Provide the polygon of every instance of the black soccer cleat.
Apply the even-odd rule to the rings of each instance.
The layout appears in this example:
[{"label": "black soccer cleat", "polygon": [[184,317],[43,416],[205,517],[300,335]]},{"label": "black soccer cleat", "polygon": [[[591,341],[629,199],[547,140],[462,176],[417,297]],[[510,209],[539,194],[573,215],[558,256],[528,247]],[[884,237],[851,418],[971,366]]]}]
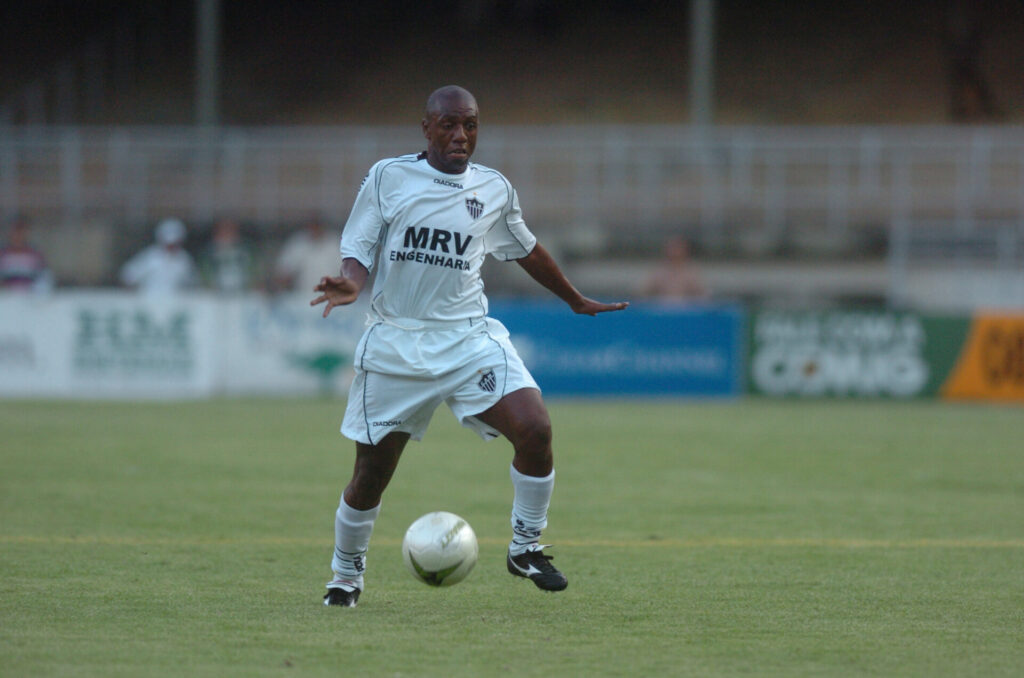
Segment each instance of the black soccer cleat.
[{"label": "black soccer cleat", "polygon": [[355,607],[361,591],[357,587],[350,590],[342,588],[329,588],[324,598],[324,605],[329,606]]},{"label": "black soccer cleat", "polygon": [[551,564],[552,556],[543,554],[541,550],[547,546],[532,546],[531,549],[517,556],[507,555],[507,569],[513,575],[530,579],[540,589],[551,592],[564,590],[567,586],[567,578]]}]

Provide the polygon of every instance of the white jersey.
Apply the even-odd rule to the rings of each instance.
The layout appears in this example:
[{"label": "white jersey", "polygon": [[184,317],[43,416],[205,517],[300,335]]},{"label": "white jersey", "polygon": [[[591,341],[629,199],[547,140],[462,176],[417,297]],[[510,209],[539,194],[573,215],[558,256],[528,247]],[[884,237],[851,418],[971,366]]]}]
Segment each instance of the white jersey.
[{"label": "white jersey", "polygon": [[342,258],[354,258],[371,271],[377,269],[372,295],[372,309],[383,318],[404,318],[431,321],[453,321],[484,317],[488,308],[480,272],[486,254],[502,260],[514,260],[530,254],[537,241],[524,222],[516,193],[506,178],[497,171],[471,162],[463,174],[446,174],[429,166],[424,153],[382,160],[374,165],[362,183],[341,239]]},{"label": "white jersey", "polygon": [[144,294],[161,295],[170,294],[195,286],[197,279],[196,269],[192,258],[183,248],[170,251],[159,245],[151,245],[138,253],[125,263],[121,270],[121,279],[124,284],[134,287]]},{"label": "white jersey", "polygon": [[325,233],[319,238],[313,237],[305,229],[289,237],[275,263],[275,274],[292,279],[291,289],[305,293],[315,288],[325,274],[338,275],[339,265],[335,246],[338,241],[337,233]]}]

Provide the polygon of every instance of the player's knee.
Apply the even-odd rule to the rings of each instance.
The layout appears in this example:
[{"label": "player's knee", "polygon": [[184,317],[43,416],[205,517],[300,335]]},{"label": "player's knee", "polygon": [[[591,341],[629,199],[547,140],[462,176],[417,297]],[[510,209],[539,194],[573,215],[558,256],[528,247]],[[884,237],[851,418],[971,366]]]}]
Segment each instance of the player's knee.
[{"label": "player's knee", "polygon": [[526,451],[534,451],[540,455],[550,450],[552,439],[552,431],[549,419],[545,417],[537,416],[518,422],[515,428],[516,440],[512,441],[516,448]]}]

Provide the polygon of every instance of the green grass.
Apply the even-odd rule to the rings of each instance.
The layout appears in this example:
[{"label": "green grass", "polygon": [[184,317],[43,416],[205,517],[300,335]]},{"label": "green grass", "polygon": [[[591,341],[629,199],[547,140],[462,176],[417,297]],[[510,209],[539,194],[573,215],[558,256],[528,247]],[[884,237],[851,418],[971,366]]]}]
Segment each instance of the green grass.
[{"label": "green grass", "polygon": [[[385,500],[371,546],[366,590],[357,609],[324,608],[320,600],[329,572],[334,507],[351,470],[352,446],[336,432],[344,403],[312,400],[228,400],[196,403],[0,402],[0,676],[732,676],[1012,676],[1024,666],[1024,417],[1020,407],[881,402],[552,402],[558,478],[546,538],[571,584],[563,594],[546,594],[504,572],[504,546],[509,534],[509,449],[504,441],[484,444],[440,409],[423,443],[410,445]],[[410,521],[436,508],[453,511],[469,519],[481,541],[481,559],[468,580],[449,590],[419,585],[403,568],[398,545]]]}]

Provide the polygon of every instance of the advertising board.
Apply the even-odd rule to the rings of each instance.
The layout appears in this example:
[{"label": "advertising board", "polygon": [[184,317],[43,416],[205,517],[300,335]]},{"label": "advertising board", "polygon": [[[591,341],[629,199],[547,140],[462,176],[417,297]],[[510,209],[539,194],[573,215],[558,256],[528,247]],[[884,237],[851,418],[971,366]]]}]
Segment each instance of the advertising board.
[{"label": "advertising board", "polygon": [[766,311],[752,314],[749,325],[748,386],[751,393],[774,396],[821,397],[872,397],[895,398],[937,397],[957,399],[1024,400],[1024,315],[986,314],[951,316],[929,315],[910,312],[833,310],[824,312]]},{"label": "advertising board", "polygon": [[595,317],[575,315],[563,303],[503,302],[491,304],[490,314],[508,327],[515,345],[545,394],[572,396],[670,396],[731,397],[739,394],[742,382],[742,314],[738,308],[727,306],[681,306],[634,304],[624,311],[601,314]]}]

